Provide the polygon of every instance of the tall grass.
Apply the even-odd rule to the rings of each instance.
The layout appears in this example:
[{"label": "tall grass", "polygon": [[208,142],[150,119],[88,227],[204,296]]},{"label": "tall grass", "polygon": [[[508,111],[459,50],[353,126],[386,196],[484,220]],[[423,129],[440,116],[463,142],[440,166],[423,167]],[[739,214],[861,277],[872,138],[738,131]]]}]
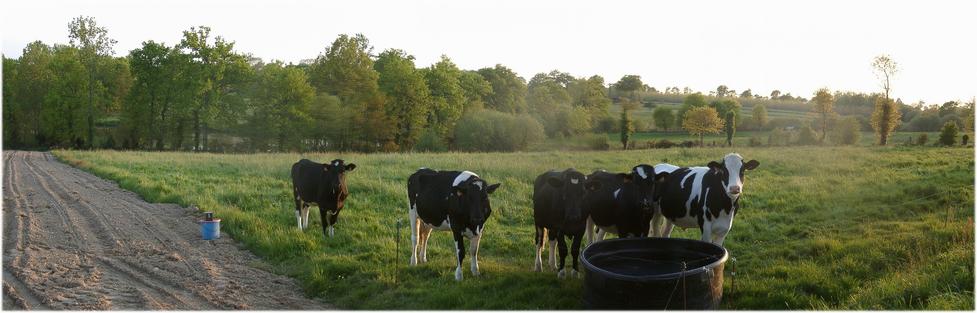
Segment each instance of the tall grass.
[{"label": "tall grass", "polygon": [[[150,201],[194,204],[225,219],[224,231],[269,262],[273,271],[299,278],[308,294],[349,309],[571,309],[580,307],[581,281],[557,279],[554,272],[532,273],[534,251],[531,207],[532,179],[541,171],[571,167],[587,172],[598,168],[621,172],[638,163],[654,164],[664,160],[677,165],[701,165],[720,158],[730,150],[720,148],[600,152],[462,153],[422,154],[264,154],[230,155],[163,152],[55,151],[57,156],[69,163],[117,182]],[[745,158],[760,160],[760,168],[747,174],[741,210],[725,245],[738,261],[735,293],[727,276],[724,306],[731,309],[973,309],[974,263],[973,211],[974,165],[973,150],[961,148],[736,148]],[[432,234],[427,264],[407,268],[409,239],[406,223],[401,223],[398,251],[396,223],[407,219],[406,177],[421,166],[442,169],[469,169],[492,183],[501,182],[503,186],[490,197],[495,211],[487,224],[480,254],[481,276],[454,282],[453,243],[446,232]],[[309,229],[303,233],[296,228],[288,175],[291,163],[303,157],[321,161],[342,158],[360,165],[348,178],[350,195],[333,238],[324,238],[315,212]],[[676,230],[675,237],[698,238],[698,230]]]}]

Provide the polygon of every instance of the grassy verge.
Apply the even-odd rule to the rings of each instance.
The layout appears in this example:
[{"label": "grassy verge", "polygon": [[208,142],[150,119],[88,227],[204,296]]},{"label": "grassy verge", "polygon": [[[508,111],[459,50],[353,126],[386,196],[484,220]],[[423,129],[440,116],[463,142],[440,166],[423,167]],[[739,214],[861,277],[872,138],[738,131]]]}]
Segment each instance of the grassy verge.
[{"label": "grassy verge", "polygon": [[[272,270],[298,278],[308,294],[350,309],[579,309],[581,290],[580,280],[558,280],[553,272],[531,273],[533,255],[531,203],[532,178],[542,171],[573,166],[585,172],[600,168],[620,172],[637,163],[655,163],[665,160],[678,165],[699,165],[721,158],[729,149],[705,148],[601,152],[576,152],[400,154],[265,154],[231,155],[161,152],[55,151],[56,156],[71,164],[117,182],[150,201],[195,204],[224,218],[223,230],[272,264]],[[727,278],[724,305],[727,309],[973,309],[974,263],[973,211],[974,163],[972,148],[932,148],[798,147],[792,148],[735,149],[747,158],[760,160],[760,168],[747,174],[743,207],[726,242],[738,268],[735,292]],[[409,239],[406,226],[401,229],[399,251],[395,239],[397,221],[407,218],[405,187],[407,175],[421,167],[473,170],[492,183],[501,182],[503,187],[491,197],[496,211],[487,224],[480,257],[483,276],[474,279],[467,271],[464,282],[454,282],[451,238],[446,232],[432,234],[428,264],[407,268]],[[351,193],[334,238],[323,239],[318,214],[313,214],[310,230],[301,233],[296,227],[287,174],[291,163],[303,157],[324,161],[339,157],[360,165],[348,178]],[[675,237],[697,238],[697,230],[676,230]]]}]

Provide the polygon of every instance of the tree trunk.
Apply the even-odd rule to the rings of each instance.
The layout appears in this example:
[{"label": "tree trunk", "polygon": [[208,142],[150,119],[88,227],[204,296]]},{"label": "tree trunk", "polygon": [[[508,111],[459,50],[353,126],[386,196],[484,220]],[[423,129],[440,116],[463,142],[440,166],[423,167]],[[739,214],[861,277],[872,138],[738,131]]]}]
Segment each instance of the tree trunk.
[{"label": "tree trunk", "polygon": [[87,121],[88,131],[88,148],[95,148],[94,139],[94,82],[95,78],[94,71],[94,65],[92,64],[90,68],[89,95],[89,100]]},{"label": "tree trunk", "polygon": [[198,151],[200,147],[200,134],[201,136],[200,128],[199,109],[195,110],[194,110],[193,114],[194,134],[194,145],[192,150],[194,151]]}]

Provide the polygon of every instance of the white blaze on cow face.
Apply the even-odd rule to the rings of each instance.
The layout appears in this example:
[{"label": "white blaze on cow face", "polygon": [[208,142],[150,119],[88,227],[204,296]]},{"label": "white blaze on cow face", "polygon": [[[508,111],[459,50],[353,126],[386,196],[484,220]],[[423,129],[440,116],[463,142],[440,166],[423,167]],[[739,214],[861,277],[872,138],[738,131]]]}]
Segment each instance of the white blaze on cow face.
[{"label": "white blaze on cow face", "polygon": [[642,179],[646,179],[648,177],[646,173],[644,171],[642,166],[637,166],[639,167],[635,167],[636,172]]},{"label": "white blaze on cow face", "polygon": [[725,190],[730,199],[736,200],[742,192],[743,185],[743,181],[740,175],[741,170],[743,166],[743,159],[739,154],[731,153],[725,156],[723,160],[728,174],[728,181],[724,183]]},{"label": "white blaze on cow face", "polygon": [[457,186],[463,182],[467,181],[470,177],[478,177],[478,175],[472,172],[468,171],[463,171],[455,178],[452,184],[452,186]]}]

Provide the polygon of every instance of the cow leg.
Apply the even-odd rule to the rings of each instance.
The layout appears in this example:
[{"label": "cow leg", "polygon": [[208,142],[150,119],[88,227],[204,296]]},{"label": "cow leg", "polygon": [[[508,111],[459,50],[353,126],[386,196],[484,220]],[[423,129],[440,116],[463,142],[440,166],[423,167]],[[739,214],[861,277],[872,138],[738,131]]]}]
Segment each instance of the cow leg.
[{"label": "cow leg", "polygon": [[471,238],[471,271],[474,277],[480,275],[478,264],[478,251],[481,237],[483,233],[479,233]]},{"label": "cow leg", "polygon": [[708,222],[704,222],[702,226],[700,227],[702,232],[701,240],[707,242],[712,242],[712,223]]},{"label": "cow leg", "polygon": [[560,232],[558,231],[549,230],[547,236],[548,234],[548,240],[550,248],[549,257],[549,264],[553,269],[557,269],[556,255],[557,251],[557,236]]},{"label": "cow leg", "polygon": [[664,224],[664,226],[661,233],[661,237],[668,238],[669,238],[674,227],[673,223],[667,219],[665,219]]},{"label": "cow leg", "polygon": [[299,226],[299,230],[301,230],[305,229],[302,225],[302,207],[305,203],[302,202],[302,198],[300,196],[299,198],[298,189],[296,189],[295,192],[295,220],[298,222]]},{"label": "cow leg", "polygon": [[728,233],[728,229],[723,228],[719,228],[714,231],[713,237],[711,242],[720,246],[723,246],[723,243],[725,238]]},{"label": "cow leg", "polygon": [[593,243],[594,241],[594,227],[595,227],[594,223],[590,217],[588,217],[586,223],[585,229],[585,233],[588,245]]},{"label": "cow leg", "polygon": [[457,265],[455,273],[455,277],[456,281],[461,281],[463,278],[462,267],[462,263],[464,259],[464,253],[465,255],[463,237],[461,233],[456,231],[451,231],[453,232],[456,248]]},{"label": "cow leg", "polygon": [[330,216],[329,212],[325,209],[319,206],[322,228],[324,236],[332,237],[332,227],[330,224]]},{"label": "cow leg", "polygon": [[542,270],[542,253],[545,241],[545,228],[537,226],[535,228],[536,232],[534,238],[536,249],[536,255],[534,261],[534,271],[539,272]]},{"label": "cow leg", "polygon": [[333,213],[330,214],[327,210],[327,216],[329,227],[328,229],[329,237],[333,237],[334,235],[334,230],[335,226],[334,226],[338,221],[339,210]]},{"label": "cow leg", "polygon": [[559,257],[558,278],[565,278],[566,275],[565,270],[565,261],[567,254],[567,248],[564,235],[561,231],[561,233],[557,234],[557,239],[559,251]]},{"label": "cow leg", "polygon": [[416,210],[412,208],[409,212],[408,222],[410,226],[411,245],[411,255],[409,265],[417,265],[418,247],[419,225],[418,223],[420,222],[417,216]]},{"label": "cow leg", "polygon": [[302,207],[302,218],[301,220],[302,226],[299,226],[303,229],[308,229],[310,207],[308,204],[303,202]]},{"label": "cow leg", "polygon": [[596,237],[596,241],[603,241],[605,236],[606,236],[607,232],[602,229],[601,230],[598,226],[598,229]]},{"label": "cow leg", "polygon": [[433,229],[425,226],[421,223],[419,231],[420,231],[419,236],[419,254],[418,261],[421,263],[427,263],[426,252],[427,252],[430,235]]},{"label": "cow leg", "polygon": [[664,219],[663,215],[660,211],[660,208],[656,207],[655,213],[652,219],[651,224],[652,233],[650,237],[662,237],[663,232],[663,226]]},{"label": "cow leg", "polygon": [[580,256],[580,248],[582,240],[582,234],[577,234],[572,236],[571,257],[572,255],[572,269],[570,275],[571,278],[579,277],[578,270],[578,259]]}]

